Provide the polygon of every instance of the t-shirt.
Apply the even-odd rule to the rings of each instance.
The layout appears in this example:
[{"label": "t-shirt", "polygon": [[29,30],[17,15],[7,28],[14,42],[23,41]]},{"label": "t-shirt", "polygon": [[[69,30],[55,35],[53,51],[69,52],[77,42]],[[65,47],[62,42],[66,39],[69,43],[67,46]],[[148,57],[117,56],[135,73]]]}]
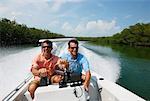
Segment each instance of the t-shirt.
[{"label": "t-shirt", "polygon": [[[54,73],[55,67],[56,64],[59,58],[56,56],[52,54],[51,58],[49,59],[45,59],[45,58],[41,52],[40,54],[39,54],[33,59],[32,64],[31,71],[33,67],[34,68],[37,68],[38,70],[42,68],[45,68],[50,71],[48,74],[51,75]],[[34,77],[38,79],[40,77],[36,76]]]}]

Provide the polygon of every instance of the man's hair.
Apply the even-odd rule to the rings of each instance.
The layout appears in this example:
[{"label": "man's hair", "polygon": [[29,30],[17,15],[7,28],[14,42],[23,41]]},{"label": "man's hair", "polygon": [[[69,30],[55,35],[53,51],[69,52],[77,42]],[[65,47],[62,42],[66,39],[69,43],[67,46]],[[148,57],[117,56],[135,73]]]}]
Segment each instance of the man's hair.
[{"label": "man's hair", "polygon": [[42,47],[43,45],[43,43],[47,43],[50,47],[54,47],[53,46],[52,42],[48,40],[44,40],[41,44]]},{"label": "man's hair", "polygon": [[77,47],[79,43],[78,42],[76,39],[71,39],[68,43],[68,47],[70,47],[70,43],[74,43],[77,44]]}]

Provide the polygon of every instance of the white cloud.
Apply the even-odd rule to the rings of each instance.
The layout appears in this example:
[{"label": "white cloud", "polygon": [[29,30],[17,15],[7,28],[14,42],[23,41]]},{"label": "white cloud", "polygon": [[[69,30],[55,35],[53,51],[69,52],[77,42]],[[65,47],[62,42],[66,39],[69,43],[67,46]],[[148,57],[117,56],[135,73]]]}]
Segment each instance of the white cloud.
[{"label": "white cloud", "polygon": [[[29,19],[34,19],[34,21],[38,21],[40,20],[41,22],[40,18],[41,20],[43,15],[44,17],[44,12],[48,12],[48,0],[7,0],[4,2],[0,2],[0,16],[6,18],[11,19],[9,20],[13,20],[15,19],[18,23],[18,21],[26,24],[33,23],[34,23],[33,20],[29,22]],[[47,17],[48,14],[45,13]]]},{"label": "white cloud", "polygon": [[3,13],[7,11],[8,9],[5,5],[1,4],[0,5],[0,12]]},{"label": "white cloud", "polygon": [[52,2],[54,3],[53,4],[51,8],[53,12],[55,12],[59,10],[62,4],[66,3],[62,1],[64,0],[60,1],[62,0],[56,0]]},{"label": "white cloud", "polygon": [[48,2],[48,0],[7,0],[7,2],[11,2],[23,5],[24,4],[28,4],[39,3]]},{"label": "white cloud", "polygon": [[11,11],[9,15],[10,15],[10,19],[13,20],[20,16],[21,16],[25,15],[21,12],[19,12]]},{"label": "white cloud", "polygon": [[60,26],[60,21],[58,20],[53,20],[55,21],[50,21],[52,22],[47,25],[51,28],[54,28]]},{"label": "white cloud", "polygon": [[74,35],[73,31],[74,31],[72,26],[70,26],[72,25],[67,22],[66,22],[62,25],[61,29],[63,34],[64,32],[65,36],[74,36],[73,33]]},{"label": "white cloud", "polygon": [[59,10],[60,10],[60,9],[64,4],[69,3],[79,3],[85,1],[83,0],[52,0],[52,7],[51,8],[53,12],[55,12]]},{"label": "white cloud", "polygon": [[63,30],[67,32],[72,32],[73,30],[72,26],[67,22],[65,22],[62,27]]},{"label": "white cloud", "polygon": [[19,16],[24,14],[21,12],[11,12],[11,15],[14,16]]},{"label": "white cloud", "polygon": [[[59,10],[60,10],[60,9],[64,4],[69,3],[79,3],[85,0],[6,0],[6,1],[1,3],[0,1],[0,13],[1,13],[0,15],[4,15],[8,17],[9,18],[13,17],[12,16],[12,12],[14,16],[15,15],[14,12],[19,16],[18,14],[20,13],[20,16],[23,15],[24,12],[24,16],[32,15],[30,14],[33,13],[35,14],[36,13],[40,15],[40,13],[45,13],[43,12],[47,13],[48,16],[48,13],[53,13]],[[59,16],[58,14],[57,16]]]},{"label": "white cloud", "polygon": [[74,31],[74,33],[79,34],[82,32],[84,32],[85,26],[84,24],[81,24],[77,25],[77,26]]},{"label": "white cloud", "polygon": [[64,23],[63,27],[62,25],[62,30],[64,30],[64,33],[71,33],[67,35],[74,36],[74,35],[81,36],[110,36],[118,32],[119,30],[120,32],[120,27],[118,26],[117,25],[115,20],[109,21],[99,20],[97,21],[90,21],[85,23],[81,23],[77,25],[77,26],[73,28],[68,22],[66,23]]},{"label": "white cloud", "polygon": [[97,22],[95,21],[91,21],[86,24],[86,29],[89,30],[93,29],[97,29]]}]

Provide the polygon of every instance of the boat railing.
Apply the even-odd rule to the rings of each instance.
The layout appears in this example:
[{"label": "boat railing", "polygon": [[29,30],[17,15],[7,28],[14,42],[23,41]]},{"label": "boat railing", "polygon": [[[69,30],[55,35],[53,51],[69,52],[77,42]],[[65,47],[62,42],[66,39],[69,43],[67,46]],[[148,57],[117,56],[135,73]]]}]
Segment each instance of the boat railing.
[{"label": "boat railing", "polygon": [[23,82],[22,82],[13,90],[1,100],[4,101],[8,101],[21,89],[32,77],[31,73],[30,75],[25,78]]}]

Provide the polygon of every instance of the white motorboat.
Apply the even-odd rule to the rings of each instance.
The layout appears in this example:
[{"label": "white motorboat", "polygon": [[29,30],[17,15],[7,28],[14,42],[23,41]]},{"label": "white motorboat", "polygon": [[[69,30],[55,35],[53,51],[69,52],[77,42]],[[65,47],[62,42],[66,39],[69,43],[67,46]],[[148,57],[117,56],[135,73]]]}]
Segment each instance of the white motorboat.
[{"label": "white motorboat", "polygon": [[[78,85],[71,87],[71,83],[68,83],[66,87],[59,88],[60,85],[59,84],[44,86],[40,87],[39,86],[35,92],[35,96],[34,101],[51,101],[49,100],[56,101],[95,101],[145,101],[144,99],[140,97],[126,89],[122,87],[117,84],[110,81],[106,80],[99,75],[94,72],[91,72],[92,75],[89,88],[89,92],[85,91],[83,87],[83,85]],[[27,90],[28,84],[31,82],[32,78],[30,77],[29,76],[26,80],[13,91],[1,101],[32,101],[32,100],[28,91]]]},{"label": "white motorboat", "polygon": [[[145,100],[137,95],[126,89],[117,84],[106,79],[95,72],[93,71],[91,71],[91,78],[90,82],[89,91],[88,92],[84,90],[83,86],[80,82],[80,81],[72,83],[73,82],[70,82],[66,83],[66,85],[62,87],[60,84],[55,84],[46,86],[38,87],[35,92],[35,96],[34,101],[61,101],[59,100],[64,101],[145,101]],[[2,100],[3,101],[32,101],[32,99],[27,89],[29,84],[32,80],[33,78],[32,73],[30,76],[26,78],[23,82]]]}]

